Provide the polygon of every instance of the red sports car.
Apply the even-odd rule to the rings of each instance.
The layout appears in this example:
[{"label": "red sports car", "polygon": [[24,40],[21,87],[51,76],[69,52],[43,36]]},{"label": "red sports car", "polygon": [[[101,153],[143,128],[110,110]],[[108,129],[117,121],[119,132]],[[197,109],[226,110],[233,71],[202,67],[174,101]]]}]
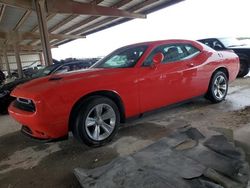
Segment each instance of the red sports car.
[{"label": "red sports car", "polygon": [[72,131],[74,136],[88,145],[97,146],[101,145],[111,140],[116,133],[120,122],[124,122],[127,118],[139,115],[157,108],[189,99],[195,97],[204,95],[210,100],[215,103],[220,102],[226,98],[228,87],[228,83],[235,79],[239,70],[239,60],[237,55],[230,51],[218,52],[198,42],[186,40],[167,40],[163,41],[148,42],[131,45],[118,49],[95,64],[88,70],[74,72],[54,75],[34,80],[19,86],[11,93],[16,99],[9,108],[9,114],[22,125],[22,132],[30,136],[41,139],[56,139],[67,135],[69,131]]}]

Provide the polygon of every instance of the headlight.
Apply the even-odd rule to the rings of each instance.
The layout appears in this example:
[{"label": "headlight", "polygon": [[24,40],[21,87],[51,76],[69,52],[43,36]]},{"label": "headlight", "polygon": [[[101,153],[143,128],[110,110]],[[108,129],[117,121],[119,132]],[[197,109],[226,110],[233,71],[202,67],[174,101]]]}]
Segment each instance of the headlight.
[{"label": "headlight", "polygon": [[0,91],[0,98],[3,97],[4,97],[10,93],[10,91],[6,90],[2,91]]}]

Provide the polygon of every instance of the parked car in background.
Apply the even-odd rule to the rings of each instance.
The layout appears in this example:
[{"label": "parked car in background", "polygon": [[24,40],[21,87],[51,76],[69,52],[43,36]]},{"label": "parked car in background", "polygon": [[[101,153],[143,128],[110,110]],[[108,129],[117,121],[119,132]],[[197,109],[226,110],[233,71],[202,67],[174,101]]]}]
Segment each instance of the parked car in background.
[{"label": "parked car in background", "polygon": [[2,71],[1,69],[0,71],[0,86],[5,80],[5,75]]},{"label": "parked car in background", "polygon": [[160,41],[140,43],[120,48],[99,61],[90,68],[85,71],[80,71],[62,74],[52,75],[34,80],[19,86],[10,94],[17,99],[10,105],[9,110],[10,115],[22,125],[22,132],[32,137],[40,139],[49,140],[67,136],[68,131],[72,131],[75,137],[88,145],[95,146],[100,146],[110,141],[117,132],[120,122],[124,122],[128,118],[143,114],[145,112],[192,98],[205,95],[209,100],[215,103],[223,101],[227,95],[228,83],[233,81],[236,77],[239,70],[239,58],[234,52],[218,52],[205,45],[194,41],[184,40],[168,40],[164,41]]},{"label": "parked car in background", "polygon": [[206,38],[208,39],[203,39],[197,40],[209,46],[214,49],[219,51],[222,50],[232,50],[239,56],[240,60],[240,69],[238,75],[238,77],[242,77],[246,76],[249,72],[250,66],[250,45],[243,42],[235,38]]},{"label": "parked car in background", "polygon": [[240,40],[241,43],[246,45],[250,46],[250,37],[240,37],[236,39]]},{"label": "parked car in background", "polygon": [[17,79],[11,82],[5,84],[0,87],[0,113],[4,114],[7,113],[7,109],[9,105],[15,98],[11,97],[10,94],[11,92],[17,85],[22,84],[31,80],[42,77],[47,76],[51,74],[63,73],[81,69],[85,69],[91,66],[94,62],[92,63],[80,61],[69,61],[71,62],[58,63],[54,63],[54,64],[38,70],[36,73],[31,75],[32,76],[21,78],[23,79]]},{"label": "parked car in background", "polygon": [[[22,69],[23,73],[25,77],[31,77],[32,75],[33,74],[37,72],[41,67],[42,69],[42,65],[41,65],[39,60],[38,60],[36,61],[35,61],[32,63],[26,66],[23,66]],[[12,70],[11,73],[11,77],[19,78],[18,77],[18,70],[16,69],[14,70]]]}]

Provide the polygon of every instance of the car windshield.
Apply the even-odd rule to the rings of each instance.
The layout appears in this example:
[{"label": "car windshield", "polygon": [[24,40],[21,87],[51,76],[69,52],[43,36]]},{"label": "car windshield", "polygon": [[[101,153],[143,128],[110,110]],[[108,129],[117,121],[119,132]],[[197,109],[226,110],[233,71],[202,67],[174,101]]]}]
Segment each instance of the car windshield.
[{"label": "car windshield", "polygon": [[31,76],[34,78],[36,78],[46,76],[50,74],[51,74],[52,71],[57,67],[59,66],[56,64],[52,64],[54,65],[51,65],[41,69],[36,73]]},{"label": "car windshield", "polygon": [[235,38],[221,38],[218,40],[220,40],[222,44],[226,47],[230,47],[241,46],[246,45],[244,44],[239,40]]},{"label": "car windshield", "polygon": [[127,68],[135,66],[135,65],[146,50],[147,48],[147,46],[143,45],[139,46],[136,46],[124,47],[117,50],[112,53],[104,58],[100,60],[95,64],[90,68]]}]

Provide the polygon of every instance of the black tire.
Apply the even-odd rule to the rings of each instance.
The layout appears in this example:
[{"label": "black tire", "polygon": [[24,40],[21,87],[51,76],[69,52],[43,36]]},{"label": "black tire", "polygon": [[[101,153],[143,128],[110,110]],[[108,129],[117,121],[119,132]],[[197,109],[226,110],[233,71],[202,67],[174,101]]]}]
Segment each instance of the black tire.
[{"label": "black tire", "polygon": [[[209,87],[207,93],[205,97],[211,101],[213,103],[218,103],[224,100],[227,94],[228,88],[228,79],[225,73],[221,71],[218,71],[214,73],[210,81]],[[222,85],[218,86],[217,86],[216,82],[219,80],[220,79],[224,80],[220,83]],[[219,91],[220,89],[220,93]]]},{"label": "black tire", "polygon": [[[93,146],[96,147],[101,146],[111,141],[116,134],[118,130],[120,122],[120,113],[118,108],[116,104],[110,99],[106,97],[98,96],[93,96],[83,101],[79,107],[77,112],[75,115],[75,120],[72,128],[72,132],[75,138],[89,146]],[[106,111],[112,114],[112,118],[105,120],[101,119]],[[94,117],[97,116],[97,108],[102,108],[103,114],[98,117]],[[91,119],[91,125],[94,121],[94,125],[86,126],[87,118]],[[99,134],[98,139],[93,139],[95,132],[98,136]],[[110,132],[106,131],[111,128]],[[93,136],[91,134],[93,130]],[[95,119],[95,121],[92,120]]]},{"label": "black tire", "polygon": [[247,61],[243,60],[241,60],[240,63],[240,68],[239,72],[237,76],[239,78],[241,78],[245,76],[249,73],[249,65]]}]

